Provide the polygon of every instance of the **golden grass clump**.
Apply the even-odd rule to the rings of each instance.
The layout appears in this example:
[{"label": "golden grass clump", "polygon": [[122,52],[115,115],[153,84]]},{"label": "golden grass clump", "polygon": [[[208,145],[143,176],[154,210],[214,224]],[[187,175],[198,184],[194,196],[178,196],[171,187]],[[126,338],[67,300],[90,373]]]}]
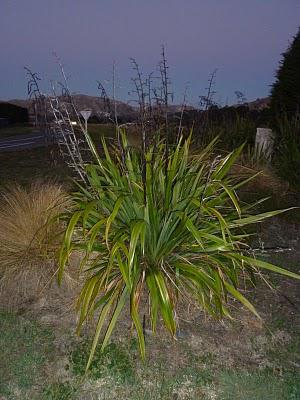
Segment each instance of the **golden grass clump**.
[{"label": "golden grass clump", "polygon": [[67,194],[60,185],[52,183],[34,183],[27,189],[18,186],[12,187],[3,191],[0,200],[0,287],[6,294],[11,295],[29,290],[31,291],[46,285],[55,275],[57,268],[57,254],[60,247],[64,227],[58,217],[70,204]]}]

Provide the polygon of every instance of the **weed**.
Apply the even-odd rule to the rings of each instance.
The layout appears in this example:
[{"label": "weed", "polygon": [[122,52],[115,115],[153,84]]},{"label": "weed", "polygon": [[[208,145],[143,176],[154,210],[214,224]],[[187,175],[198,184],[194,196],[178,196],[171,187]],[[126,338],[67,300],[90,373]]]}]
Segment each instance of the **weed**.
[{"label": "weed", "polygon": [[[96,350],[95,355],[90,367],[89,376],[93,379],[99,379],[108,376],[112,377],[117,382],[129,382],[133,381],[135,376],[132,359],[124,346],[119,343],[111,343],[101,352]],[[75,346],[75,349],[71,352],[70,357],[71,368],[75,374],[83,376],[85,374],[86,364],[89,356],[90,342],[86,340]]]},{"label": "weed", "polygon": [[43,391],[43,396],[44,400],[71,400],[76,391],[76,389],[70,383],[66,382],[63,383],[59,382],[47,386]]},{"label": "weed", "polygon": [[212,365],[215,361],[216,359],[216,355],[210,352],[209,352],[197,357],[198,361],[203,363]]}]

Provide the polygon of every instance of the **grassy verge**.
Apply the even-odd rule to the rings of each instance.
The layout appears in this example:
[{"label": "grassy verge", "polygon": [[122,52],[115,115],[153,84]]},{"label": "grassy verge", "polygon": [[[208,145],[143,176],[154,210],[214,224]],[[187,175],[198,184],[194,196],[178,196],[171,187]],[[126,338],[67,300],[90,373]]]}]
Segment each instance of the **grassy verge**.
[{"label": "grassy verge", "polygon": [[40,179],[45,180],[54,180],[60,182],[67,182],[70,175],[70,172],[66,165],[60,161],[54,165],[51,161],[49,151],[45,148],[37,148],[33,149],[23,150],[12,152],[0,152],[0,187],[17,183],[23,185],[30,185],[32,182]]},{"label": "grassy verge", "polygon": [[300,223],[300,210],[299,206],[300,202],[300,192],[290,187],[288,183],[279,178],[274,170],[268,167],[256,170],[236,165],[233,172],[238,176],[243,176],[246,178],[252,176],[256,173],[260,173],[255,178],[239,189],[238,193],[240,200],[249,204],[253,203],[260,199],[267,198],[264,202],[259,205],[258,210],[261,212],[266,212],[272,210],[284,209],[294,207],[294,209],[280,215],[281,219],[292,222]]},{"label": "grassy verge", "polygon": [[11,125],[13,126],[9,126],[1,128],[0,129],[0,139],[4,138],[8,138],[12,136],[22,135],[25,134],[29,134],[34,132],[34,128],[32,126],[24,125]]}]

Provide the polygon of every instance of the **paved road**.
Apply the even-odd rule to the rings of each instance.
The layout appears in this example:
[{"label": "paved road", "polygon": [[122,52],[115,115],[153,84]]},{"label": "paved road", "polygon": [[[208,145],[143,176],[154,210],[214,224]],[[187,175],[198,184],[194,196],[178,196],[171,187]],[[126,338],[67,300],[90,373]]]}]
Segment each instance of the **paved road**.
[{"label": "paved road", "polygon": [[18,135],[5,138],[0,138],[0,152],[9,151],[15,151],[19,150],[36,148],[45,146],[44,134],[37,132],[35,133],[20,135]]}]

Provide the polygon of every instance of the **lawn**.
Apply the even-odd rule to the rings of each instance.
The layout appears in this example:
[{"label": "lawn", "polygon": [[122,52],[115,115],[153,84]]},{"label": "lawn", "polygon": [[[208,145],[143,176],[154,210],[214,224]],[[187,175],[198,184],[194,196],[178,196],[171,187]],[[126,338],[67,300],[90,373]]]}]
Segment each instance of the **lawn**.
[{"label": "lawn", "polygon": [[[62,303],[67,300],[55,292],[49,292],[46,298],[39,299],[15,313],[4,311],[0,312],[0,349],[2,356],[0,360],[0,395],[5,400],[34,399],[56,400],[89,399],[168,400],[172,399],[261,400],[295,400],[300,398],[300,345],[299,314],[296,310],[300,305],[297,295],[297,285],[287,279],[278,279],[278,289],[283,293],[288,293],[293,306],[282,296],[267,291],[262,284],[255,291],[255,304],[264,318],[264,325],[243,309],[235,311],[235,321],[219,323],[192,309],[186,312],[181,324],[181,332],[177,341],[173,341],[160,329],[157,336],[147,335],[147,358],[145,362],[140,360],[136,338],[130,335],[130,325],[128,320],[121,321],[116,333],[103,354],[97,352],[88,374],[84,379],[84,371],[89,352],[90,342],[86,332],[77,338],[73,335],[75,319],[73,309],[66,310]],[[69,294],[71,300],[72,290]]]}]

